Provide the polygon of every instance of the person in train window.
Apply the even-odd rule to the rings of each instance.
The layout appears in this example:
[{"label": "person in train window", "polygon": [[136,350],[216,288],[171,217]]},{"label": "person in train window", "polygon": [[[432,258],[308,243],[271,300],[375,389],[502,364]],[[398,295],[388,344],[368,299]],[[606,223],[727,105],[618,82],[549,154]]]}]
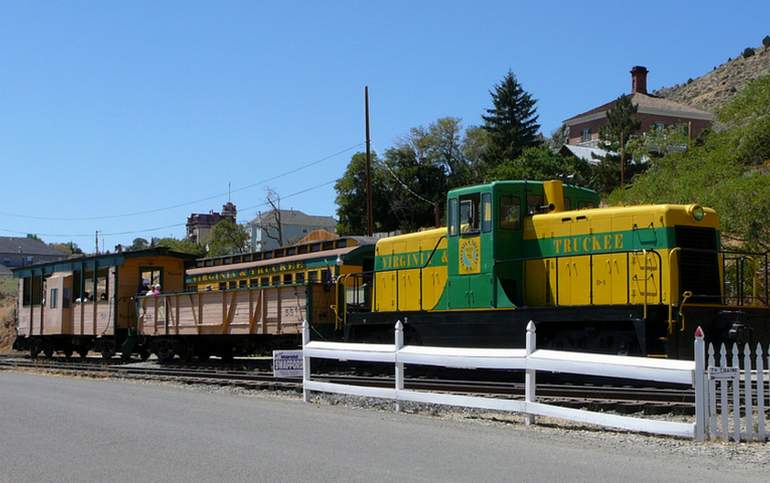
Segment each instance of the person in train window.
[{"label": "person in train window", "polygon": [[137,289],[136,295],[138,296],[142,296],[146,295],[149,290],[150,292],[149,281],[146,279],[142,279],[144,280],[141,280]]},{"label": "person in train window", "polygon": [[160,284],[155,284],[155,286],[151,289],[153,290],[148,291],[147,295],[150,296],[156,296],[160,295],[161,291],[161,287]]}]

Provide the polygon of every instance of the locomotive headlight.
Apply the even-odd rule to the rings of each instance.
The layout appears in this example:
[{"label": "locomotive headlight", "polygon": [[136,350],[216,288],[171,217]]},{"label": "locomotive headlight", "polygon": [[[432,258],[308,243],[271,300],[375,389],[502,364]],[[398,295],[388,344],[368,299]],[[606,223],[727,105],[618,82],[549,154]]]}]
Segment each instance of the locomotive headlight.
[{"label": "locomotive headlight", "polygon": [[690,216],[696,221],[702,221],[705,216],[705,213],[703,207],[697,204],[693,204],[688,206],[687,211]]}]

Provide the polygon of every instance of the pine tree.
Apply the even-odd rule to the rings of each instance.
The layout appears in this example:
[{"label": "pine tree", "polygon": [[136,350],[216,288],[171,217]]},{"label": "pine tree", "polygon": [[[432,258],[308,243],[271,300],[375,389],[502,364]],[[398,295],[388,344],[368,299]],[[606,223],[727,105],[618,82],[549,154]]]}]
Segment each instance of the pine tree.
[{"label": "pine tree", "polygon": [[513,72],[509,71],[500,83],[496,85],[490,93],[492,97],[493,107],[486,110],[487,115],[482,116],[484,123],[483,127],[490,135],[491,144],[487,161],[488,168],[492,168],[504,160],[512,160],[520,156],[525,148],[540,145],[542,141],[538,135],[540,127],[535,107],[536,101],[531,95],[523,89]]},{"label": "pine tree", "polygon": [[[600,132],[600,147],[608,152],[600,164],[597,171],[606,173],[604,177],[612,177],[613,172],[619,171],[619,186],[623,186],[625,182],[625,175],[628,168],[628,160],[626,154],[626,145],[631,135],[640,128],[640,123],[636,116],[638,106],[633,104],[630,95],[621,95],[606,112],[607,124]],[[608,192],[616,185],[606,178],[601,184],[601,189]]]}]

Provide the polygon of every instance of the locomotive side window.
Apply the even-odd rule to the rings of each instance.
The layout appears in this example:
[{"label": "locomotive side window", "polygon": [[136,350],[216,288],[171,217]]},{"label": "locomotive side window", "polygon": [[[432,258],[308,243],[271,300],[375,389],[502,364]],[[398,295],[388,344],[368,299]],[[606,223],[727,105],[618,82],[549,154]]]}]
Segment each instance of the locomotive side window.
[{"label": "locomotive side window", "polygon": [[448,220],[449,232],[449,236],[456,236],[459,232],[458,201],[455,197],[449,200]]},{"label": "locomotive side window", "polygon": [[482,231],[487,232],[491,231],[492,227],[492,202],[491,193],[484,193],[482,196]]},{"label": "locomotive side window", "polygon": [[480,209],[480,195],[477,193],[470,195],[462,196],[460,199],[460,229],[462,233],[476,233],[479,231]]},{"label": "locomotive side window", "polygon": [[527,195],[527,212],[531,215],[539,212],[540,208],[544,204],[544,200],[543,196],[539,195]]},{"label": "locomotive side window", "polygon": [[500,199],[500,208],[499,223],[501,228],[511,230],[516,230],[520,228],[521,204],[518,196],[502,196]]}]

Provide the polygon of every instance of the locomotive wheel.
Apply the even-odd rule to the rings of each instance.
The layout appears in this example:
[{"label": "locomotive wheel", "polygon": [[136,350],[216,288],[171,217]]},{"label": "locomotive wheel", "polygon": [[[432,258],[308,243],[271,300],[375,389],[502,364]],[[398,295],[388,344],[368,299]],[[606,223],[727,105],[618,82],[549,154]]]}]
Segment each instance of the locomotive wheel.
[{"label": "locomotive wheel", "polygon": [[192,360],[193,356],[193,352],[191,347],[183,342],[181,342],[178,347],[177,353],[178,353],[180,360],[184,363],[188,363]]},{"label": "locomotive wheel", "polygon": [[197,349],[196,352],[196,357],[199,361],[203,362],[208,361],[211,355],[210,351],[209,351],[205,349]]},{"label": "locomotive wheel", "polygon": [[142,361],[146,361],[150,356],[151,354],[150,350],[146,348],[142,348],[139,353],[139,355]]},{"label": "locomotive wheel", "polygon": [[73,352],[72,348],[67,347],[63,352],[66,358],[68,359],[72,357],[73,353]]},{"label": "locomotive wheel", "polygon": [[232,362],[234,357],[232,348],[227,348],[220,353],[220,356],[223,362]]},{"label": "locomotive wheel", "polygon": [[43,352],[46,358],[52,358],[54,354],[54,350],[52,346],[48,345],[45,345],[43,349]]},{"label": "locomotive wheel", "polygon": [[163,364],[168,363],[172,361],[175,355],[174,345],[171,341],[165,340],[160,340],[155,343],[154,350],[159,362]]},{"label": "locomotive wheel", "polygon": [[112,358],[115,354],[115,350],[113,344],[110,342],[105,342],[102,346],[101,351],[100,351],[103,359],[107,360]]},{"label": "locomotive wheel", "polygon": [[90,351],[86,348],[81,348],[77,351],[80,356],[80,358],[85,360],[86,359],[89,352]]},{"label": "locomotive wheel", "polygon": [[30,357],[35,360],[38,356],[40,352],[40,346],[37,344],[33,342],[30,347]]}]

